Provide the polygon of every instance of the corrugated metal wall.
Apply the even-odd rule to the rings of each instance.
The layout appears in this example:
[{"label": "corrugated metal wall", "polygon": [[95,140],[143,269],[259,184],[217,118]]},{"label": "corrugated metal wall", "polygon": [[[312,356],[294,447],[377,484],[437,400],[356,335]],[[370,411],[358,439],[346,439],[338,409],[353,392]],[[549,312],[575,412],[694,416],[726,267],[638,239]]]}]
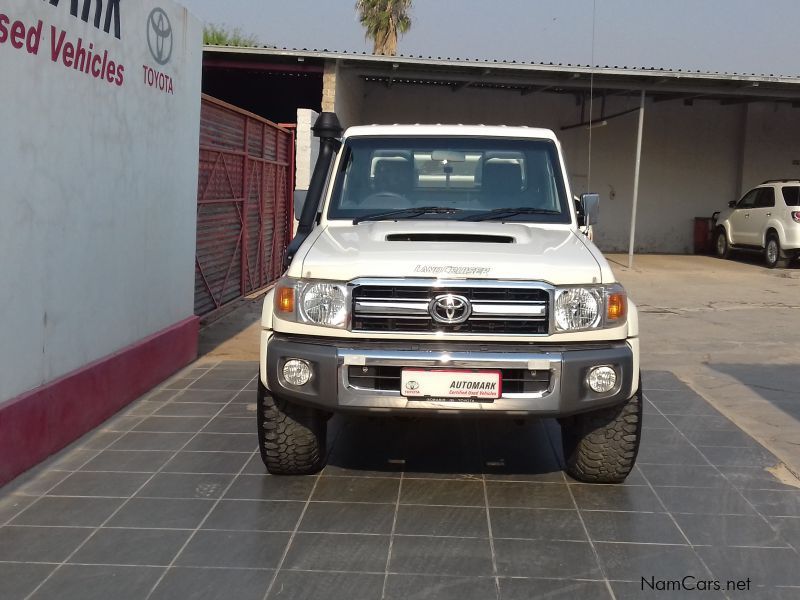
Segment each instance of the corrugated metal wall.
[{"label": "corrugated metal wall", "polygon": [[292,131],[203,94],[201,116],[199,179],[198,189],[195,314],[204,315],[241,296],[265,286],[280,275],[283,253],[290,240],[293,180],[294,135]]}]

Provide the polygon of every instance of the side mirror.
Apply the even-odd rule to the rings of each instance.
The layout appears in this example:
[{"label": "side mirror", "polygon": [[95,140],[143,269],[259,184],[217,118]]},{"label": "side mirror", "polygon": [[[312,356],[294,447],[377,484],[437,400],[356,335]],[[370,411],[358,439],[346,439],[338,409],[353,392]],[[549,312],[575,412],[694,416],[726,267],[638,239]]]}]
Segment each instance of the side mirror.
[{"label": "side mirror", "polygon": [[728,203],[728,207],[731,208],[735,208],[737,204],[737,201],[731,201]]},{"label": "side mirror", "polygon": [[599,210],[600,196],[596,193],[587,193],[581,195],[580,200],[581,210],[578,218],[580,226],[594,225],[598,223],[599,217]]}]

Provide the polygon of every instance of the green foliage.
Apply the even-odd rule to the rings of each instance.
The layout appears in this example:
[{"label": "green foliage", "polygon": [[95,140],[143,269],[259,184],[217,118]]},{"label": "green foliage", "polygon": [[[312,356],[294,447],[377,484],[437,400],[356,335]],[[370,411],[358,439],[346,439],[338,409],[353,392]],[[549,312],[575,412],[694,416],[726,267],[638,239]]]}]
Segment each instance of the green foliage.
[{"label": "green foliage", "polygon": [[410,11],[412,7],[412,0],[357,0],[356,6],[361,24],[365,29],[365,34],[368,39],[372,39],[374,43],[374,53],[380,55],[396,55],[398,36],[404,34],[411,28],[412,22],[410,15]]},{"label": "green foliage", "polygon": [[260,45],[257,36],[246,34],[239,28],[227,28],[225,25],[205,24],[203,34],[203,40],[205,45],[225,45],[241,47],[254,47]]}]

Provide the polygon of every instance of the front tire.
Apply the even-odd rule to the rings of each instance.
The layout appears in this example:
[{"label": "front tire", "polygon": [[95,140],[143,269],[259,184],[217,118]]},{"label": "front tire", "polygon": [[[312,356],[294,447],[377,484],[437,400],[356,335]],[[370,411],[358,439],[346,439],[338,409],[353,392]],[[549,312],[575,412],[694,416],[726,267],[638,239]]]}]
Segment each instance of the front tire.
[{"label": "front tire", "polygon": [[257,405],[259,447],[262,459],[269,473],[276,475],[305,475],[317,473],[324,467],[326,455],[327,419],[326,413],[316,409],[295,404],[269,393],[259,379]]},{"label": "front tire", "polygon": [[766,265],[770,268],[774,268],[778,267],[783,268],[788,265],[788,260],[782,257],[782,252],[778,236],[773,233],[768,236],[767,238],[765,250],[765,259]]},{"label": "front tire", "polygon": [[640,444],[643,410],[641,379],[637,392],[623,404],[574,416],[561,422],[563,452],[568,474],[578,481],[590,483],[622,483],[633,469]]},{"label": "front tire", "polygon": [[715,255],[721,259],[726,259],[730,257],[730,250],[725,229],[721,227],[717,229],[714,242]]}]

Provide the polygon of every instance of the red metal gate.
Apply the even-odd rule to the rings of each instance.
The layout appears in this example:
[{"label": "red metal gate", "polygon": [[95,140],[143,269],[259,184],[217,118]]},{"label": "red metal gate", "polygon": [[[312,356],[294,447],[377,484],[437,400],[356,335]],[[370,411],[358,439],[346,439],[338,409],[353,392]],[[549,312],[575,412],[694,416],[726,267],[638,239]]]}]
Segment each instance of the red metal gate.
[{"label": "red metal gate", "polygon": [[281,274],[281,263],[285,248],[290,241],[294,168],[294,133],[269,121],[203,94],[201,113],[199,179],[198,185],[195,314],[202,315],[214,311],[230,301],[266,286]]}]

